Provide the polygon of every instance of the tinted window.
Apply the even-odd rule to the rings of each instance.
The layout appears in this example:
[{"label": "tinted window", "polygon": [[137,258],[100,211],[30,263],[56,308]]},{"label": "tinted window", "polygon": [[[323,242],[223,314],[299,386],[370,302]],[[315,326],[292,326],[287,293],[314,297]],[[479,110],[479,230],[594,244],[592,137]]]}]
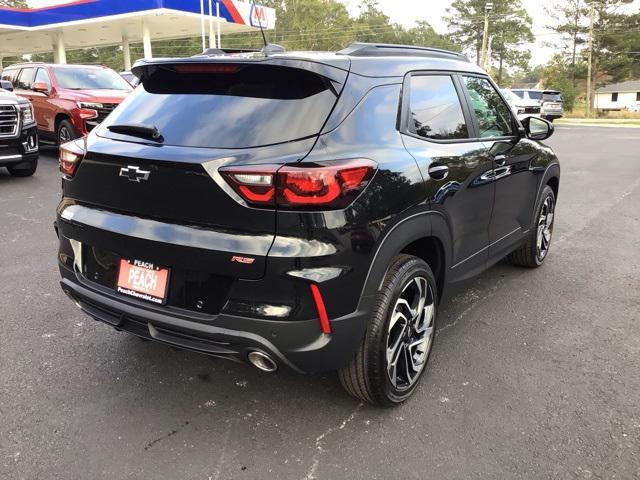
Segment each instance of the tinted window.
[{"label": "tinted window", "polygon": [[617,102],[618,100],[618,93],[616,92],[617,93],[612,93],[611,96],[611,101],[613,102]]},{"label": "tinted window", "polygon": [[640,92],[637,92],[636,95],[636,101],[640,101]]},{"label": "tinted window", "polygon": [[473,109],[476,115],[479,126],[479,136],[483,138],[509,136],[513,134],[513,123],[510,109],[500,97],[497,92],[488,80],[484,78],[472,77],[464,77]]},{"label": "tinted window", "polygon": [[[326,79],[306,70],[265,65],[201,64],[185,64],[178,66],[166,66],[156,69],[108,118],[102,125],[137,123],[156,126],[165,139],[164,144],[200,147],[236,148],[254,147],[290,141],[318,134],[336,101],[336,96]],[[106,129],[101,129],[101,135],[113,136]]]},{"label": "tinted window", "polygon": [[551,92],[544,92],[543,95],[543,99],[544,101],[555,102],[562,102],[562,98],[560,93],[555,92],[549,93]]},{"label": "tinted window", "polygon": [[15,88],[25,90],[30,90],[35,68],[23,68],[18,76],[17,80],[14,84]]},{"label": "tinted window", "polygon": [[49,89],[51,88],[51,84],[49,78],[49,76],[45,69],[41,68],[39,68],[34,79],[34,83],[39,82],[45,83]]},{"label": "tinted window", "polygon": [[528,95],[530,99],[535,100],[541,100],[542,98],[542,92],[536,91],[528,91]]},{"label": "tinted window", "polygon": [[425,75],[411,77],[410,94],[410,110],[411,116],[409,128],[411,132],[422,137],[434,139],[457,139],[468,138],[468,132],[459,98],[452,80],[450,76]]},{"label": "tinted window", "polygon": [[102,89],[125,90],[131,90],[131,86],[118,74],[114,71],[104,68],[59,67],[53,68],[53,72],[60,87],[66,89]]},{"label": "tinted window", "polygon": [[524,98],[524,92],[519,90],[512,90],[512,92],[520,98]]}]

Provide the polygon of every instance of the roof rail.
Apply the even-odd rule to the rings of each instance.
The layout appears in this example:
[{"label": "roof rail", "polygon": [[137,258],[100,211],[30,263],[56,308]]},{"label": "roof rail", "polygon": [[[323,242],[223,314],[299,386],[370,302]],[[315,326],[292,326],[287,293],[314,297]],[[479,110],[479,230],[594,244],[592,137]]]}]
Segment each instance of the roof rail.
[{"label": "roof rail", "polygon": [[384,44],[355,42],[344,49],[337,52],[337,54],[362,57],[410,56],[447,58],[453,58],[464,61],[469,62],[469,60],[464,54],[447,50],[429,47],[425,47],[410,45]]}]

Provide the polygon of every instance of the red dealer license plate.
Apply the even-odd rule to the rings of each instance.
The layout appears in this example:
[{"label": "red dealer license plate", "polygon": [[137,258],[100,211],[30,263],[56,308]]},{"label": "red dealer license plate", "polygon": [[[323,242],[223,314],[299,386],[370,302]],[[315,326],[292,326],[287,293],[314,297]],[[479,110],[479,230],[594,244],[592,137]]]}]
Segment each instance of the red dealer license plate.
[{"label": "red dealer license plate", "polygon": [[139,260],[129,260],[121,259],[120,264],[116,288],[119,293],[137,298],[158,304],[164,304],[166,298],[170,269],[157,266],[152,263]]}]

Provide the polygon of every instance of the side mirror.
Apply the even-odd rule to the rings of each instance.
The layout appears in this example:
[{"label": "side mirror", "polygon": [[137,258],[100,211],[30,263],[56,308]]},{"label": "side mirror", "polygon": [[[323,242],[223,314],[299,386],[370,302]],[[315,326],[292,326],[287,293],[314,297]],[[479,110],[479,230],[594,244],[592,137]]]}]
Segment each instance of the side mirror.
[{"label": "side mirror", "polygon": [[31,88],[33,91],[47,94],[49,93],[49,89],[48,85],[44,82],[34,82]]},{"label": "side mirror", "polygon": [[12,84],[13,83],[7,80],[0,80],[0,88],[9,91],[13,91],[14,89]]},{"label": "side mirror", "polygon": [[544,140],[550,137],[554,132],[554,127],[552,123],[539,117],[525,117],[522,121],[527,137],[534,140]]}]

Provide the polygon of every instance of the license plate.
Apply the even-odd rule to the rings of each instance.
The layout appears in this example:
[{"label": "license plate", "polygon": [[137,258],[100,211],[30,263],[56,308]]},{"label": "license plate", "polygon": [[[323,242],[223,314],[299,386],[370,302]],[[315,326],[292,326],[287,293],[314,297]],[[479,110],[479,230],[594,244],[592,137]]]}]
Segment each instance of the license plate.
[{"label": "license plate", "polygon": [[166,300],[167,291],[170,269],[157,266],[152,263],[139,260],[129,260],[121,259],[116,286],[116,289],[119,293],[137,298],[157,304],[164,304]]}]

